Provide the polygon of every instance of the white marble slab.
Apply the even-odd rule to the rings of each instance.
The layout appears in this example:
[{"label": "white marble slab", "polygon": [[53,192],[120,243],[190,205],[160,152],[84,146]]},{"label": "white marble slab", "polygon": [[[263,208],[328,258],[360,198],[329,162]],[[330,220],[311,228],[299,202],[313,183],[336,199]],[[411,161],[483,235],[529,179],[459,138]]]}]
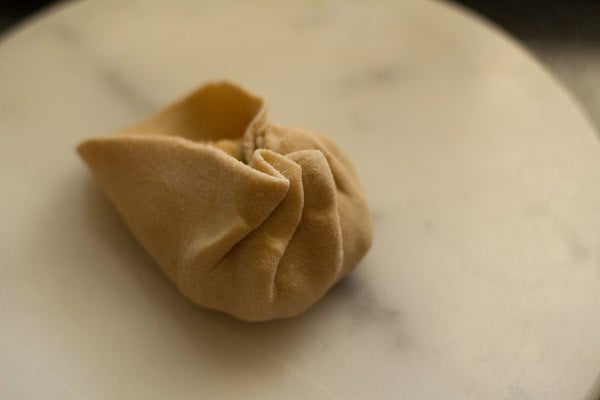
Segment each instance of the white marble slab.
[{"label": "white marble slab", "polygon": [[[68,4],[30,22],[0,42],[0,233],[0,396],[4,399],[211,398],[234,399],[572,399],[593,398],[600,362],[600,147],[592,129],[570,97],[520,46],[472,16],[442,3],[415,1],[367,3],[352,1],[252,2],[182,1],[159,2],[110,0]],[[361,267],[309,312],[293,320],[252,325],[194,307],[180,297],[130,235],[72,150],[80,140],[129,124],[208,79],[230,78],[265,96],[274,121],[321,130],[335,139],[352,157],[366,186],[375,222],[375,243]]]}]

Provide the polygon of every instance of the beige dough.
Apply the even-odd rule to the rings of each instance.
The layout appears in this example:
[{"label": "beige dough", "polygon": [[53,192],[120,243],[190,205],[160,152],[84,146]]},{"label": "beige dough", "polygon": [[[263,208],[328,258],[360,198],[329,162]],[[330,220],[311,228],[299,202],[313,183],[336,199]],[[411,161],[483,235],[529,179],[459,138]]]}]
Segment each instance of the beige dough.
[{"label": "beige dough", "polygon": [[226,312],[241,319],[255,321],[289,317],[299,314],[319,300],[329,288],[356,266],[370,246],[372,237],[371,220],[361,185],[349,160],[334,143],[320,134],[269,124],[262,99],[230,83],[219,82],[206,85],[185,98],[137,125],[122,130],[115,135],[87,140],[77,150],[91,169],[102,188],[140,242],[184,296],[201,306]]}]

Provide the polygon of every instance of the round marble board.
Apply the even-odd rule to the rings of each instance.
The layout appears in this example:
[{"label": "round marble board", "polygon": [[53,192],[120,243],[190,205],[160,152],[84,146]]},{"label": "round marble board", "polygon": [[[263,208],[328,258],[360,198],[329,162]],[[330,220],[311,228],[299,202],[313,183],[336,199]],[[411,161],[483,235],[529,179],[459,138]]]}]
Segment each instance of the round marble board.
[{"label": "round marble board", "polygon": [[[158,2],[112,0],[64,4],[20,27],[0,43],[0,224],[0,396],[4,399],[210,398],[239,399],[570,399],[593,398],[600,362],[600,147],[591,127],[572,99],[518,44],[466,12],[442,3],[418,1],[371,2],[320,0],[293,3],[269,1],[186,1]],[[194,306],[183,299],[132,237],[73,150],[78,142],[134,122],[203,83],[220,77],[234,80],[267,99],[271,121],[322,131],[338,142],[353,159],[368,193],[375,226],[375,245],[356,271],[307,313],[295,319],[250,325]]]}]

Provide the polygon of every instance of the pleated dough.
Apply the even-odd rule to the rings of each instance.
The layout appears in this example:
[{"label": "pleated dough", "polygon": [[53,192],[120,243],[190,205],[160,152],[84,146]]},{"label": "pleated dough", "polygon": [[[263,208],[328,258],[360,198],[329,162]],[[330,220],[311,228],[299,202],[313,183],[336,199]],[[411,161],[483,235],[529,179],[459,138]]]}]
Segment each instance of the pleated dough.
[{"label": "pleated dough", "polygon": [[78,147],[79,153],[93,172],[102,188],[140,242],[185,297],[199,305],[231,314],[241,319],[255,321],[289,317],[301,313],[321,298],[330,287],[356,266],[370,246],[372,237],[371,220],[361,185],[349,160],[334,143],[322,135],[267,123],[263,100],[226,81],[206,85],[180,101],[142,122],[110,136],[87,140]]}]

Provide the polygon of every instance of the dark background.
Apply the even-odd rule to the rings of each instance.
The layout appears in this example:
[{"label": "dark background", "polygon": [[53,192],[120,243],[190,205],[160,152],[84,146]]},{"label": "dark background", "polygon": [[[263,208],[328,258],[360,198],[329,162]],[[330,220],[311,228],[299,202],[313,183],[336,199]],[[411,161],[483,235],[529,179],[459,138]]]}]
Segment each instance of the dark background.
[{"label": "dark background", "polygon": [[[539,1],[517,0],[457,0],[456,2],[485,16],[504,28],[520,39],[526,42],[531,39],[536,40],[549,40],[591,42],[597,45],[600,38],[600,1],[583,1],[555,0]],[[55,0],[0,0],[0,33],[27,16],[46,6],[58,2]]]},{"label": "dark background", "polygon": [[[600,127],[600,0],[549,0],[545,1],[519,0],[455,0],[454,2],[480,15],[499,26],[525,45],[575,96],[596,127]],[[54,0],[0,0],[0,35],[28,16],[58,1]]]}]

